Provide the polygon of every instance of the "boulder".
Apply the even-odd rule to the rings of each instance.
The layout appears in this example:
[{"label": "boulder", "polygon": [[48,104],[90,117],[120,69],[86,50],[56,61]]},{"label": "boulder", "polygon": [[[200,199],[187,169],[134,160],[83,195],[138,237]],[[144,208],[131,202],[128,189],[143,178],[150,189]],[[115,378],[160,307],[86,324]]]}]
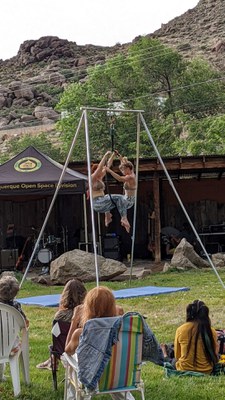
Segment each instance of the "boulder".
[{"label": "boulder", "polygon": [[216,254],[212,254],[212,261],[215,267],[220,268],[221,268],[225,267],[225,254],[223,253],[214,253]]},{"label": "boulder", "polygon": [[10,276],[15,277],[15,273],[12,271],[3,271],[0,276],[0,278],[2,278],[6,276]]},{"label": "boulder", "polygon": [[25,114],[23,115],[21,115],[20,120],[23,122],[33,121],[34,120],[34,116]]},{"label": "boulder", "polygon": [[[63,254],[55,260],[51,262],[50,269],[50,278],[53,284],[58,284],[63,285],[70,279],[75,277],[80,279],[84,282],[91,281],[96,281],[95,257],[93,253],[89,253],[81,250],[77,249],[70,251]],[[125,272],[127,268],[123,263],[112,259],[107,259],[102,256],[97,255],[97,259],[99,271],[99,280],[103,281],[107,281]]]},{"label": "boulder", "polygon": [[58,72],[54,72],[49,75],[49,82],[55,85],[61,85],[66,82],[65,76]]},{"label": "boulder", "polygon": [[174,267],[178,269],[184,270],[192,268],[196,269],[201,268],[205,268],[210,266],[208,262],[200,257],[195,251],[192,245],[184,238],[183,238],[176,248],[174,252],[174,254],[171,260],[171,267]]},{"label": "boulder", "polygon": [[5,96],[1,94],[0,95],[0,109],[1,109],[6,106],[7,102],[7,100]]},{"label": "boulder", "polygon": [[2,117],[4,118],[0,118],[0,127],[4,127],[4,126],[8,125],[9,121],[10,120],[6,117]]},{"label": "boulder", "polygon": [[53,107],[38,106],[36,108],[35,106],[34,114],[35,118],[39,119],[43,119],[45,117],[52,120],[52,119],[54,120],[58,118],[59,116],[60,115],[51,108]]},{"label": "boulder", "polygon": [[23,98],[27,100],[32,100],[34,98],[34,94],[31,88],[27,86],[22,86],[18,89],[14,90],[14,94],[17,99],[19,99]]}]

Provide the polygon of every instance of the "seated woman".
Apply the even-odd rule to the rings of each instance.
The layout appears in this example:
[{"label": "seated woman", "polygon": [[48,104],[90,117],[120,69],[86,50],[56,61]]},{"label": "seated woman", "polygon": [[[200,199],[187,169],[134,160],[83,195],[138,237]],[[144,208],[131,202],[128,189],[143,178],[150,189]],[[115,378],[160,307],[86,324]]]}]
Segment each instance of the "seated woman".
[{"label": "seated woman", "polygon": [[[26,316],[21,307],[21,304],[17,301],[15,299],[19,291],[19,283],[15,277],[11,275],[4,275],[0,280],[0,302],[6,304],[7,304],[13,307],[19,311],[23,317],[26,323],[27,327],[29,326],[29,321]],[[13,348],[11,352],[14,354],[14,353],[18,352],[19,349],[21,344],[20,341],[19,337],[15,340]],[[4,374],[4,370],[5,368],[4,364],[0,364],[0,381],[5,380]]]},{"label": "seated woman", "polygon": [[115,299],[111,290],[106,287],[100,287],[102,286],[91,289],[86,296],[83,304],[75,308],[73,318],[69,332],[67,337],[65,349],[66,353],[71,355],[75,353],[77,347],[79,342],[79,337],[82,331],[82,328],[88,319],[106,317],[110,317],[124,314],[123,308],[115,303]]},{"label": "seated woman", "polygon": [[[81,305],[85,297],[86,293],[86,289],[82,282],[78,279],[75,278],[68,281],[64,288],[60,299],[59,308],[54,317],[54,321],[58,321],[71,322],[73,315],[75,309]],[[51,357],[49,359],[35,366],[40,369],[51,369]]]},{"label": "seated woman", "polygon": [[[175,369],[182,371],[194,371],[209,374],[212,372],[213,368],[218,361],[218,354],[217,335],[215,330],[211,326],[211,322],[209,316],[209,309],[202,300],[196,300],[187,306],[186,313],[186,322],[178,328],[176,332],[174,345],[175,365]],[[167,357],[166,346],[162,346],[165,358]]]},{"label": "seated woman", "polygon": [[[116,305],[115,298],[111,290],[106,287],[101,286],[92,289],[88,292],[85,298],[83,305],[80,324],[80,327],[75,330],[72,334],[70,340],[65,347],[65,352],[71,355],[75,353],[79,343],[79,339],[84,327],[85,323],[89,320],[93,318],[98,318],[111,317],[119,315],[123,315],[123,311],[122,307]],[[111,397],[116,400],[124,399],[124,395],[120,393],[112,394]],[[128,391],[126,399],[129,400],[134,400],[134,398]]]}]

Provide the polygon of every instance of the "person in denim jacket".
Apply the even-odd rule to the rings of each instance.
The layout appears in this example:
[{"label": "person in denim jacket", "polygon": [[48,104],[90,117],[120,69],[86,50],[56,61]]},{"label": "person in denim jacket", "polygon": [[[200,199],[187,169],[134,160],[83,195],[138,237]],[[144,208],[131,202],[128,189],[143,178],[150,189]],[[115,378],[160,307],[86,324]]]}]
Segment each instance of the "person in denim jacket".
[{"label": "person in denim jacket", "polygon": [[[122,317],[123,311],[120,307],[116,305],[115,299],[111,290],[105,287],[97,287],[88,292],[85,299],[83,307],[82,327],[76,330],[73,334],[70,341],[65,349],[66,353],[72,355],[76,352],[79,367],[78,370],[78,379],[90,389],[94,389],[103,371],[105,366],[109,359],[111,354],[112,345],[117,342],[119,330],[122,322]],[[163,365],[164,359],[162,351],[153,333],[143,318],[143,360],[151,361],[159,365]],[[89,321],[95,317],[95,322],[96,329],[88,330]],[[111,394],[112,398],[116,400],[124,399],[123,393]],[[134,398],[131,393],[127,393],[127,400],[133,400]],[[115,317],[113,318],[104,318],[106,317]],[[95,333],[97,328],[98,334]],[[135,313],[127,313],[130,314],[137,314]],[[87,353],[88,355],[88,363],[87,360]]]}]

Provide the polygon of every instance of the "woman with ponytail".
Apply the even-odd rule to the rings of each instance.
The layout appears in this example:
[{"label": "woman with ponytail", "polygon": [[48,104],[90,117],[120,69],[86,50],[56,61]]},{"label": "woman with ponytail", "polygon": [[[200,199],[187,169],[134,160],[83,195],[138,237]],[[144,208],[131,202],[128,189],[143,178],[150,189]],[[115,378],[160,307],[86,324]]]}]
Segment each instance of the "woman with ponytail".
[{"label": "woman with ponytail", "polygon": [[174,348],[176,363],[175,365],[177,370],[186,371],[196,371],[210,374],[212,372],[213,368],[218,361],[218,356],[217,335],[215,330],[211,326],[211,322],[209,316],[209,309],[202,300],[196,300],[187,306],[186,313],[186,322],[177,329],[175,337]]}]

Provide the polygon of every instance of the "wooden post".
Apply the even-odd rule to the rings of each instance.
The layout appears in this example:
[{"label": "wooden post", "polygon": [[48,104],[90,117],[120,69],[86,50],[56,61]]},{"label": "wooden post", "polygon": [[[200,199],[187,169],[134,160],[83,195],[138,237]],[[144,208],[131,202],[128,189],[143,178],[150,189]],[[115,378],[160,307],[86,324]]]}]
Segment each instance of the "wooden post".
[{"label": "wooden post", "polygon": [[153,193],[154,201],[155,221],[155,262],[158,263],[161,261],[161,248],[160,233],[161,229],[160,216],[160,204],[159,185],[159,176],[157,172],[154,173],[153,182]]}]

